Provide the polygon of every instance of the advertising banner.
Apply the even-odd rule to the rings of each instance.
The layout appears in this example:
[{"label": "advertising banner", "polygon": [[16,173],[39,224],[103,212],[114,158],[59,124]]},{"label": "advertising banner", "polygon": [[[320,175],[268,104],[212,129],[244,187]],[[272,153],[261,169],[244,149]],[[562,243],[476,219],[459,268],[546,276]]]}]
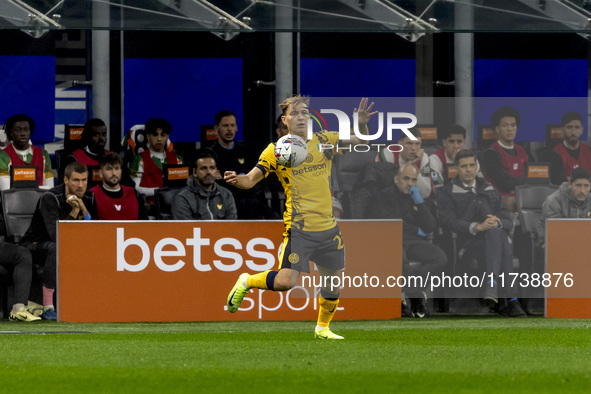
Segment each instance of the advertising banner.
[{"label": "advertising banner", "polygon": [[589,287],[591,280],[591,266],[589,262],[591,254],[591,245],[588,240],[591,233],[591,222],[587,219],[548,219],[547,223],[546,246],[546,265],[545,278],[541,278],[540,284],[546,288],[546,317],[565,318],[591,318],[591,291]]},{"label": "advertising banner", "polygon": [[[251,290],[236,313],[232,314],[226,310],[226,297],[242,272],[255,273],[277,268],[284,223],[272,221],[226,221],[210,222],[182,221],[59,221],[58,226],[58,320],[69,322],[124,322],[274,320],[315,320],[317,316],[317,296],[322,283],[312,263],[310,275],[302,275],[296,287],[287,292]],[[338,223],[343,237],[335,241],[345,248],[346,270],[334,279],[341,288],[339,311],[334,319],[388,319],[400,317],[400,290],[395,281],[386,281],[401,275],[402,222],[398,221],[343,221]]]}]

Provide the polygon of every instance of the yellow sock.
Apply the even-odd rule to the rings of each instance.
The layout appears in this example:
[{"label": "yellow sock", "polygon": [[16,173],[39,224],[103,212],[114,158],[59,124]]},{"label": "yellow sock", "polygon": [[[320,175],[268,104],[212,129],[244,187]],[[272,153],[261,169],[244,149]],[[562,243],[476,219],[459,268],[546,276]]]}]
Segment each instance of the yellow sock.
[{"label": "yellow sock", "polygon": [[247,288],[252,288],[265,289],[265,290],[269,289],[268,285],[267,284],[267,277],[269,273],[274,271],[268,270],[263,272],[251,275],[246,279]]},{"label": "yellow sock", "polygon": [[319,305],[319,312],[317,324],[320,327],[324,327],[324,328],[328,327],[337,309],[339,303],[339,299],[333,300],[328,300],[323,297],[320,294],[318,299]]}]

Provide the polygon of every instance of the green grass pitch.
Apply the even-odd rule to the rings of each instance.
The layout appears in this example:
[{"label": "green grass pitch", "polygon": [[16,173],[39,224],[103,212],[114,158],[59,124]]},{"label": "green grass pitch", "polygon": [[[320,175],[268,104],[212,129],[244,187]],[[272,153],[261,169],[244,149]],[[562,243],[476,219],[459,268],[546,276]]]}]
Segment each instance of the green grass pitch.
[{"label": "green grass pitch", "polygon": [[[332,330],[346,337],[345,341],[322,341],[313,339],[314,322],[251,322],[107,324],[29,323],[0,322],[0,331],[24,331],[33,333],[0,334],[0,392],[50,393],[54,392],[153,393],[210,392],[237,393],[260,392],[318,393],[331,392],[448,392],[452,393],[475,392],[589,392],[591,388],[591,320],[566,320],[537,318],[517,319],[490,317],[445,317],[425,319],[401,319],[390,321],[369,321],[333,322]],[[52,331],[75,331],[80,333],[42,333]]]}]

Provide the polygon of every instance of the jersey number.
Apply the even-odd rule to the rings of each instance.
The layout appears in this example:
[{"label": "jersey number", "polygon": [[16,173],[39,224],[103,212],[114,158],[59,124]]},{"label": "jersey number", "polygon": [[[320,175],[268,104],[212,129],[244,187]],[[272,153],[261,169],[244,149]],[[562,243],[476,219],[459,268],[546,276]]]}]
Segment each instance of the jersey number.
[{"label": "jersey number", "polygon": [[340,250],[344,248],[342,239],[340,234],[334,237],[333,240],[334,242],[335,240],[339,243],[338,244],[337,250]]}]

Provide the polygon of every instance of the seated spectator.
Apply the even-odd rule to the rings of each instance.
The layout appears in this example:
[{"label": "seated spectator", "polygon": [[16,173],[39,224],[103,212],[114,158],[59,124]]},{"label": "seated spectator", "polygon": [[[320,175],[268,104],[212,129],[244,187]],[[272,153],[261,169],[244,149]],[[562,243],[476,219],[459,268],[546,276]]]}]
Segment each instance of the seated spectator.
[{"label": "seated spectator", "polygon": [[107,138],[107,128],[105,124],[101,119],[94,118],[87,121],[84,127],[81,137],[84,146],[74,151],[70,156],[66,157],[65,162],[66,166],[72,162],[77,161],[87,166],[98,166],[100,158],[109,151],[105,149]]},{"label": "seated spectator", "polygon": [[220,220],[224,219],[233,220],[237,219],[237,215],[235,203],[231,193],[228,189],[218,185],[215,181],[215,176],[217,169],[214,154],[206,148],[197,153],[195,167],[192,174],[187,181],[187,186],[181,189],[174,197],[172,203],[172,214],[174,219],[179,220]]},{"label": "seated spectator", "polygon": [[484,300],[502,314],[512,317],[527,316],[516,297],[516,288],[510,287],[505,281],[505,287],[501,289],[503,295],[508,296],[507,304],[499,303],[499,289],[497,280],[501,272],[508,278],[513,271],[513,248],[510,234],[513,224],[510,214],[502,204],[499,193],[486,180],[477,177],[477,166],[475,154],[471,151],[465,149],[457,153],[455,163],[458,170],[458,176],[438,190],[438,202],[439,216],[444,230],[456,232],[458,236],[458,245],[465,249],[464,258],[473,257],[485,263],[485,274],[488,279],[493,274],[492,280],[487,282],[485,286]]},{"label": "seated spectator", "polygon": [[520,116],[517,110],[513,108],[505,106],[496,111],[492,116],[491,122],[498,136],[498,140],[493,143],[483,154],[483,171],[486,178],[499,192],[502,197],[504,206],[511,212],[517,212],[517,207],[515,193],[515,186],[520,185],[525,183],[525,163],[529,162],[529,157],[525,149],[518,145],[514,142],[520,121]]},{"label": "seated spectator", "polygon": [[[431,169],[435,171],[439,174],[444,175],[444,165],[446,164],[453,165],[456,153],[465,148],[466,131],[465,128],[460,125],[453,125],[442,130],[441,137],[442,148],[437,149],[433,154],[429,156]],[[479,164],[478,165],[478,175],[482,177]]]},{"label": "seated spectator", "polygon": [[[419,173],[418,169],[414,164],[406,163],[400,167],[394,177],[394,185],[381,190],[375,197],[367,209],[369,218],[390,219],[403,219],[403,272],[404,276],[419,275],[425,278],[429,272],[434,275],[442,272],[447,262],[447,256],[439,247],[429,242],[427,237],[437,230],[437,222],[416,186]],[[403,313],[407,316],[415,316],[421,318],[430,316],[427,304],[427,295],[424,287],[406,290],[406,296],[410,297],[411,305],[408,305],[403,296]],[[410,270],[409,261],[420,262],[420,267],[416,270]]]},{"label": "seated spectator", "polygon": [[[225,110],[215,114],[215,124],[214,128],[218,136],[218,140],[210,147],[217,155],[217,164],[220,174],[224,174],[227,171],[234,171],[238,174],[247,174],[257,163],[257,155],[251,148],[235,140],[236,131],[238,131],[236,117],[232,111]],[[229,187],[223,179],[218,182],[224,187],[231,191],[235,201],[239,219],[274,219],[280,216],[270,209],[265,199],[262,191],[263,187],[260,184],[249,190],[246,190],[233,187]]]},{"label": "seated spectator", "polygon": [[32,253],[34,261],[42,261],[44,266],[42,282],[43,290],[43,309],[42,320],[56,320],[57,316],[53,302],[53,298],[56,286],[56,232],[58,220],[87,220],[96,219],[96,206],[93,193],[87,190],[88,173],[86,168],[83,164],[76,162],[68,165],[65,170],[64,177],[64,183],[44,193],[39,200],[30,225],[23,238],[23,245]]},{"label": "seated spectator", "polygon": [[537,229],[539,243],[545,243],[545,235],[546,219],[551,218],[582,218],[591,219],[591,173],[587,170],[581,167],[576,167],[571,173],[569,180],[561,184],[558,190],[548,196],[545,200],[542,206],[542,216]]},{"label": "seated spectator", "polygon": [[120,156],[112,152],[108,152],[99,158],[99,166],[102,178],[102,184],[97,185],[90,189],[94,194],[97,207],[97,215],[99,220],[147,220],[148,217],[145,211],[144,203],[138,192],[134,188],[121,185],[122,167],[122,160]]},{"label": "seated spectator", "polygon": [[423,198],[434,197],[433,191],[434,187],[442,185],[443,181],[441,174],[431,168],[429,157],[421,147],[422,141],[421,135],[418,129],[414,128],[409,130],[418,140],[412,140],[410,137],[403,133],[398,143],[404,148],[401,152],[392,152],[387,149],[381,149],[377,161],[388,162],[401,166],[407,163],[414,164],[419,169],[419,173],[417,181],[417,185]]},{"label": "seated spectator", "polygon": [[[21,321],[28,322],[41,320],[41,318],[33,314],[32,308],[39,305],[28,301],[32,275],[32,257],[30,252],[23,247],[8,242],[0,241],[0,265],[8,271],[12,270],[12,275],[14,286],[14,303],[9,314],[9,321]],[[5,229],[2,222],[2,229]]]},{"label": "seated spectator", "polygon": [[167,152],[166,148],[172,128],[169,122],[164,119],[151,118],[145,124],[145,132],[148,142],[149,149],[135,156],[130,166],[130,173],[138,191],[143,194],[149,197],[153,197],[156,189],[163,187],[163,164],[183,164],[183,160],[180,156],[173,152]]},{"label": "seated spectator", "polygon": [[39,187],[49,189],[54,186],[54,179],[49,155],[47,151],[39,147],[31,145],[30,140],[36,126],[34,120],[28,116],[23,114],[19,114],[10,117],[6,122],[6,132],[8,140],[11,142],[3,151],[0,151],[0,190],[5,190],[10,188],[10,168],[14,165],[33,165],[37,166],[37,176]]},{"label": "seated spectator", "polygon": [[563,115],[561,122],[561,128],[563,136],[563,141],[555,146],[553,150],[549,153],[549,159],[551,163],[551,181],[553,184],[560,185],[564,182],[566,182],[575,168],[582,167],[591,172],[591,152],[590,147],[580,141],[580,138],[583,132],[583,118],[581,114],[576,112],[569,112]]}]

